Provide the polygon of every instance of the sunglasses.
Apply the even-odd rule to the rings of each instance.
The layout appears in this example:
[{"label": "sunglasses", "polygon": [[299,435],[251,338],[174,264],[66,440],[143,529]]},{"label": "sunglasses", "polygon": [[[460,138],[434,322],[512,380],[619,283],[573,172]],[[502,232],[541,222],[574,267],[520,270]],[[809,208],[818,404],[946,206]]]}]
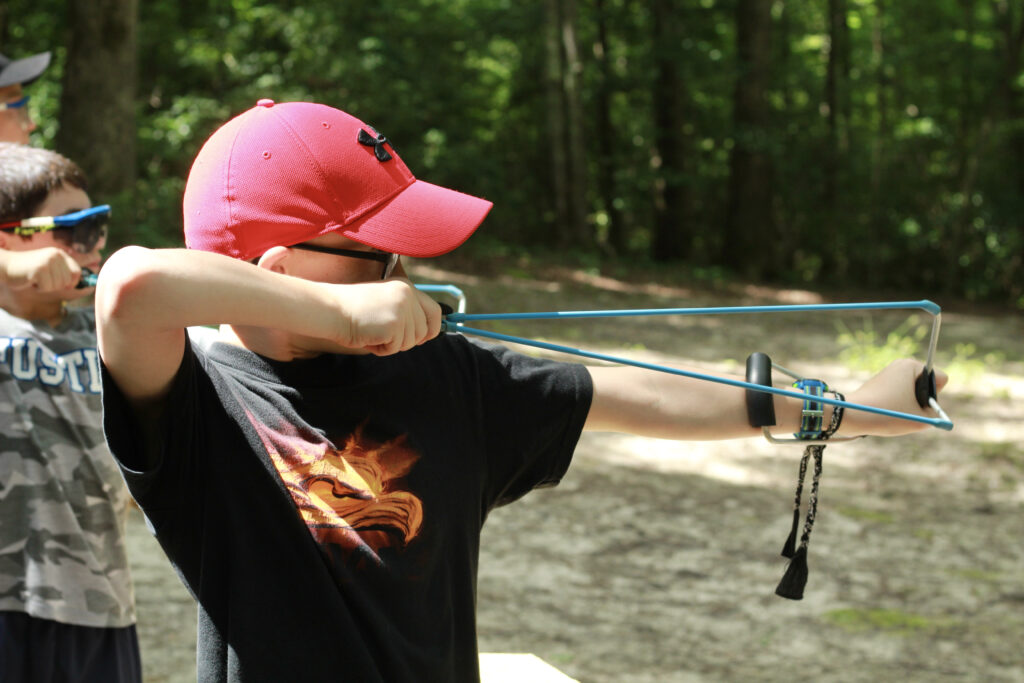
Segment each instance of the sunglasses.
[{"label": "sunglasses", "polygon": [[383,264],[381,280],[385,280],[391,276],[400,258],[399,254],[394,253],[362,251],[300,243],[291,245],[292,248],[353,258],[376,261]]},{"label": "sunglasses", "polygon": [[35,217],[0,224],[0,231],[12,231],[19,236],[31,236],[37,233],[53,230],[55,240],[83,254],[90,253],[100,241],[107,236],[109,218],[112,208],[108,205],[102,205],[59,216]]},{"label": "sunglasses", "polygon": [[30,96],[26,95],[17,100],[5,103],[0,103],[0,111],[11,109],[21,109],[25,107],[30,100]]}]

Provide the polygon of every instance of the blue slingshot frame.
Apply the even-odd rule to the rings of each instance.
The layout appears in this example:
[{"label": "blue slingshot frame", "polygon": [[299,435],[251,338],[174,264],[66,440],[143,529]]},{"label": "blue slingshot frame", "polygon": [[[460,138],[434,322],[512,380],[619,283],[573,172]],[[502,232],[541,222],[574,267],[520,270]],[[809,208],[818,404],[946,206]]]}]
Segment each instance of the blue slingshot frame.
[{"label": "blue slingshot frame", "polygon": [[[883,302],[794,305],[606,310],[593,310],[474,314],[465,314],[465,296],[461,290],[453,285],[417,285],[422,291],[447,293],[459,300],[459,311],[445,316],[441,331],[461,333],[619,364],[626,365],[803,400],[804,393],[645,362],[467,326],[467,322],[511,320],[567,319],[679,315],[739,315],[821,311],[891,310],[921,310],[932,316],[932,326],[924,374],[932,378],[935,351],[941,324],[941,308],[930,300]],[[918,396],[923,407],[931,407],[939,417],[934,418],[845,401],[825,396],[815,399],[823,403],[929,425],[947,431],[953,430],[953,423],[937,401],[933,380],[926,396]]]}]

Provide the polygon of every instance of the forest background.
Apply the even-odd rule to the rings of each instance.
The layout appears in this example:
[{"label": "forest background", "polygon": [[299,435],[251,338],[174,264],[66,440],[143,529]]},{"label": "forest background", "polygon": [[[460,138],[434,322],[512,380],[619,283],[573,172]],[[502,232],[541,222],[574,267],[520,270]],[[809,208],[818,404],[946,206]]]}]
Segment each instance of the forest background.
[{"label": "forest background", "polygon": [[55,63],[29,91],[40,128],[34,139],[79,161],[92,179],[92,198],[115,206],[114,242],[161,246],[181,243],[180,199],[192,158],[213,129],[263,98],[317,101],[344,109],[382,130],[419,177],[491,199],[496,207],[470,249],[552,256],[597,270],[625,263],[715,280],[737,278],[820,288],[899,291],[903,298],[952,296],[1024,308],[1024,69],[1024,7],[1020,0],[466,0],[377,0],[370,2],[233,0],[7,0],[0,3],[0,50],[13,58],[53,49]]},{"label": "forest background", "polygon": [[[93,202],[114,204],[111,244],[181,245],[181,197],[191,161],[212,130],[261,99],[318,101],[349,111],[386,134],[418,177],[495,201],[484,227],[452,256],[409,265],[413,278],[465,287],[474,311],[648,308],[846,301],[862,298],[935,299],[945,312],[938,362],[953,378],[941,397],[957,429],[830,447],[808,596],[793,604],[772,594],[786,563],[777,553],[789,529],[797,452],[759,440],[698,444],[585,434],[565,483],[489,515],[481,552],[477,627],[481,651],[532,652],[581,681],[627,683],[711,681],[1024,681],[1024,549],[1024,314],[1024,0],[304,0],[0,0],[0,51],[13,58],[53,49],[54,63],[28,91],[39,128],[32,142],[63,152],[87,169]],[[685,361],[714,374],[742,373],[742,358],[759,349],[841,387],[852,387],[896,357],[922,357],[929,325],[883,311],[864,318],[793,315],[734,317],[727,326],[707,316],[668,317],[633,326],[618,321],[509,323],[501,331],[668,364]],[[148,683],[195,681],[195,605],[136,513],[128,524],[144,666]]]}]

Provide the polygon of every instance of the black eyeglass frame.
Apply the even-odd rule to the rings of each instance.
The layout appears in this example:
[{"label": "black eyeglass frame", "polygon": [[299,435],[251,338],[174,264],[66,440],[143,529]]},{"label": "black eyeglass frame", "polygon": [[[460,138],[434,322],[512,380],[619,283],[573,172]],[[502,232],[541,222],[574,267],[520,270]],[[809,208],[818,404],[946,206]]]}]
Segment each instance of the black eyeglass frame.
[{"label": "black eyeglass frame", "polygon": [[377,261],[384,264],[380,280],[386,280],[391,276],[401,256],[396,253],[385,252],[363,251],[322,246],[305,243],[289,245],[293,248],[315,252],[360,259]]}]

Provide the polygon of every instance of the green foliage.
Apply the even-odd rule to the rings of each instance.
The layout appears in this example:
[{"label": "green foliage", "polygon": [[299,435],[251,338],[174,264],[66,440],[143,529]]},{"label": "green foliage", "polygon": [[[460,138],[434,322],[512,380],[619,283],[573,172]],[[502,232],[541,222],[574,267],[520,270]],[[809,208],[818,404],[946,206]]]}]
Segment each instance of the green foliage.
[{"label": "green foliage", "polygon": [[[879,371],[895,360],[912,357],[923,358],[923,353],[929,338],[931,323],[925,324],[918,315],[912,315],[886,333],[875,329],[873,318],[867,316],[863,328],[851,329],[841,322],[837,323],[837,343],[840,349],[839,358],[849,367],[874,373]],[[967,385],[978,378],[988,368],[997,366],[1005,362],[1005,354],[995,351],[980,355],[975,343],[956,343],[951,354],[946,353],[936,362],[949,374],[956,377],[959,384]]]},{"label": "green foliage", "polygon": [[837,323],[838,330],[837,343],[840,348],[839,358],[850,367],[875,373],[897,359],[917,356],[928,334],[929,327],[921,324],[919,317],[914,314],[888,333],[877,331],[874,327],[873,318],[867,317],[863,328],[851,330],[842,322]]},{"label": "green foliage", "polygon": [[[1008,38],[1023,18],[1001,15],[1003,3],[909,0],[899,3],[858,0],[847,4],[844,59],[836,80],[836,113],[826,108],[826,69],[832,42],[824,3],[773,3],[771,84],[762,95],[771,115],[758,129],[740,130],[733,123],[734,96],[739,82],[735,3],[712,0],[676,5],[681,34],[670,58],[680,73],[686,155],[681,168],[662,169],[656,157],[656,26],[650,3],[606,0],[578,5],[574,25],[582,67],[578,80],[583,108],[588,211],[594,234],[591,256],[606,248],[613,217],[625,234],[629,258],[650,250],[656,186],[670,178],[686,188],[688,205],[679,227],[692,237],[688,268],[722,268],[731,157],[739,142],[768,156],[772,214],[751,227],[770,255],[775,279],[805,285],[885,287],[1008,302],[1024,310],[1024,72]],[[183,0],[139,3],[138,186],[132,238],[160,245],[180,242],[180,192],[194,155],[211,131],[264,96],[281,101],[308,99],[343,108],[382,129],[419,176],[494,200],[485,231],[497,240],[532,247],[558,245],[545,79],[545,5],[496,0],[379,0],[373,3],[324,0]],[[55,64],[32,89],[38,144],[53,145],[67,32],[63,0],[8,0],[0,31],[3,52],[18,55],[53,47]],[[600,93],[608,93],[611,156],[605,160],[597,123]],[[607,163],[612,168],[612,196],[601,196],[596,179]],[[602,20],[608,72],[600,70],[596,49]],[[831,169],[838,184],[833,198],[828,192]]]}]

